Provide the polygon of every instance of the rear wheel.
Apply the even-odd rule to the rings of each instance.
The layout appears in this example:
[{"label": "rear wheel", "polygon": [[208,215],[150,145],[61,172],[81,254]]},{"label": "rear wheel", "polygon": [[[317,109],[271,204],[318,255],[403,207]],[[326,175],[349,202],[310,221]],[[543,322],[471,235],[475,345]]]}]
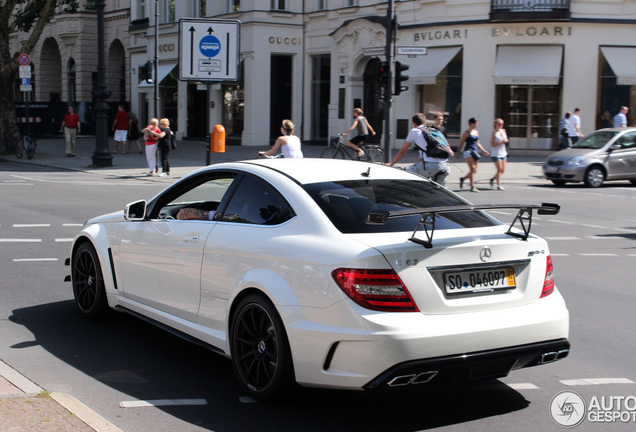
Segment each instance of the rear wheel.
[{"label": "rear wheel", "polygon": [[104,285],[104,281],[98,256],[96,251],[91,243],[86,242],[80,245],[73,258],[72,265],[72,276],[73,292],[76,303],[82,315],[88,319],[99,319],[105,316],[108,311],[108,305]]},{"label": "rear wheel", "polygon": [[235,372],[241,384],[251,397],[261,400],[274,400],[287,396],[294,383],[294,378],[290,347],[283,324],[275,308],[263,294],[251,294],[241,301],[233,318],[231,336],[232,361]]},{"label": "rear wheel", "polygon": [[35,153],[35,141],[29,137],[25,137],[24,144],[26,145],[26,149],[25,152],[28,159],[32,159],[34,157]]},{"label": "rear wheel", "polygon": [[16,145],[15,152],[17,158],[22,158],[25,152],[25,140],[24,135],[17,143]]},{"label": "rear wheel", "polygon": [[332,147],[330,147],[326,149],[321,153],[320,158],[342,159],[344,159],[344,152],[338,148]]},{"label": "rear wheel", "polygon": [[591,166],[586,172],[584,178],[584,182],[587,187],[596,188],[600,187],[604,181],[604,171],[600,168],[595,166]]},{"label": "rear wheel", "polygon": [[383,163],[383,153],[379,148],[375,146],[370,146],[372,147],[367,147],[364,149],[365,153],[364,157],[366,161],[373,163]]}]

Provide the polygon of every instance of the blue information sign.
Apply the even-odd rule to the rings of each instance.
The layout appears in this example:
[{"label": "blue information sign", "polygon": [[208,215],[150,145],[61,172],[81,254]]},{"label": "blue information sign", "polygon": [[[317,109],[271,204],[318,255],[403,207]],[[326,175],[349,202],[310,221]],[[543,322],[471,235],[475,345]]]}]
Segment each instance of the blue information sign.
[{"label": "blue information sign", "polygon": [[199,49],[204,56],[210,58],[214,57],[220,52],[221,48],[221,44],[218,38],[212,35],[207,35],[202,38],[199,45]]}]

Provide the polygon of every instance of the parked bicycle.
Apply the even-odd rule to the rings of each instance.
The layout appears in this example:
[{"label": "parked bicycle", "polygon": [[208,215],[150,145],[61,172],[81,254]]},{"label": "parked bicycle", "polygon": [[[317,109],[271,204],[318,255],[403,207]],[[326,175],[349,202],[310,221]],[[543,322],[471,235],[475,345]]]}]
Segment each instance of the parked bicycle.
[{"label": "parked bicycle", "polygon": [[25,134],[18,142],[16,146],[15,153],[18,158],[22,158],[26,154],[27,158],[31,159],[34,157],[37,145],[37,140],[32,138]]},{"label": "parked bicycle", "polygon": [[348,158],[352,160],[365,161],[373,163],[383,163],[384,161],[383,153],[379,145],[371,144],[364,144],[360,147],[364,150],[364,155],[358,156],[353,149],[344,144],[342,134],[337,134],[339,135],[330,139],[328,147],[321,153],[320,157],[322,158],[343,159]]}]

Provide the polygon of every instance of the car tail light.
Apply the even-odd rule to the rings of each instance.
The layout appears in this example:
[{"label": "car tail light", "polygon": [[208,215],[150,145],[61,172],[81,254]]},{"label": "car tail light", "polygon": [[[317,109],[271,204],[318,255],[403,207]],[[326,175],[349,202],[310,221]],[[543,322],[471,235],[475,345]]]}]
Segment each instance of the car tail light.
[{"label": "car tail light", "polygon": [[418,310],[408,291],[396,273],[392,270],[350,269],[340,268],[332,272],[332,276],[339,287],[356,303],[365,308],[378,311],[401,312],[417,312]]},{"label": "car tail light", "polygon": [[554,280],[554,271],[552,262],[550,254],[547,257],[546,272],[541,298],[545,297],[553,293],[555,285]]}]

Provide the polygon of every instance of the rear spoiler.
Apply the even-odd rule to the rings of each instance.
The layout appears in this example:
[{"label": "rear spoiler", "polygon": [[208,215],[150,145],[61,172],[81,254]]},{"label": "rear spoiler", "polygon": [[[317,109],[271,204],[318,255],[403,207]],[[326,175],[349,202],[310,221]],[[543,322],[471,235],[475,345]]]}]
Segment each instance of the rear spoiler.
[{"label": "rear spoiler", "polygon": [[[529,235],[532,222],[532,210],[537,208],[537,213],[541,215],[555,215],[559,213],[561,205],[553,203],[543,203],[539,205],[511,204],[491,204],[446,206],[419,208],[390,211],[382,211],[378,210],[369,212],[367,216],[366,223],[372,225],[384,225],[391,218],[417,215],[421,215],[420,220],[416,226],[411,237],[408,240],[424,246],[426,248],[432,248],[432,241],[435,228],[435,224],[436,216],[442,214],[484,210],[503,209],[519,209],[506,234],[520,239],[526,241]],[[420,239],[415,236],[421,226],[426,236],[426,240]],[[523,233],[513,232],[512,229],[518,221]]]}]

